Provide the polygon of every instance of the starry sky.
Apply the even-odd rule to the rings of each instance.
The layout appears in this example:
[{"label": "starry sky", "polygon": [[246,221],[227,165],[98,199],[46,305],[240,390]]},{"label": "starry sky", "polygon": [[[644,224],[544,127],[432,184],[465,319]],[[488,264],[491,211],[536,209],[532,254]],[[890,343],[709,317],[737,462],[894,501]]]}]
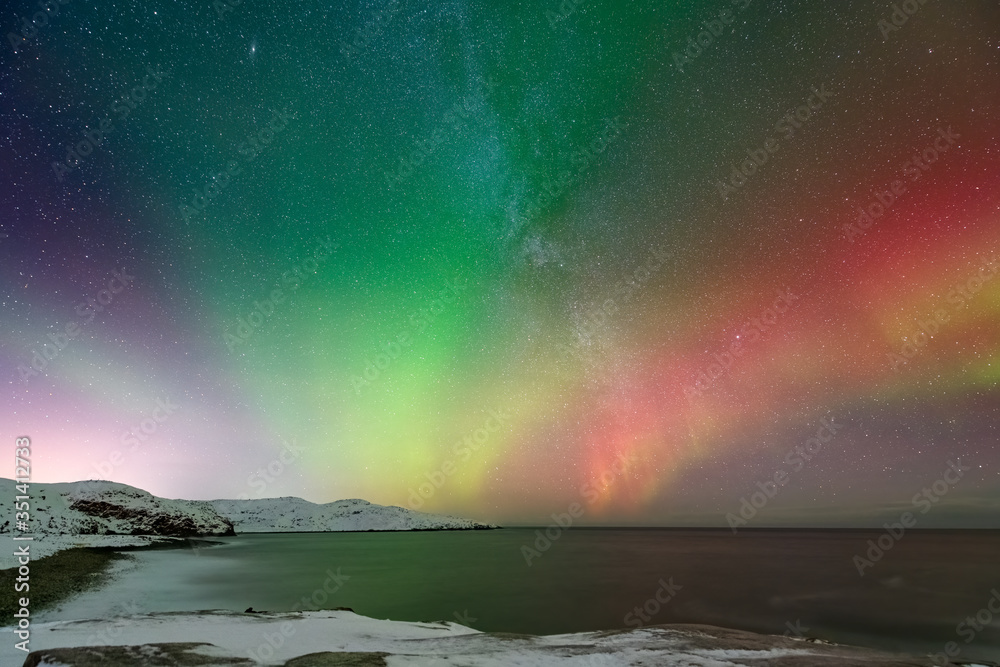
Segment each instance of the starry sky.
[{"label": "starry sky", "polygon": [[192,498],[300,496],[319,503],[349,497],[508,523],[542,524],[579,502],[581,524],[721,526],[758,492],[750,526],[874,526],[900,515],[926,488],[934,497],[920,527],[998,527],[1000,504],[1000,10],[995,2],[830,3],[558,0],[487,2],[403,0],[276,3],[201,0],[57,4],[46,17],[35,2],[16,0],[0,15],[0,142],[0,365],[3,442],[31,436],[35,482],[109,478],[164,496]]}]

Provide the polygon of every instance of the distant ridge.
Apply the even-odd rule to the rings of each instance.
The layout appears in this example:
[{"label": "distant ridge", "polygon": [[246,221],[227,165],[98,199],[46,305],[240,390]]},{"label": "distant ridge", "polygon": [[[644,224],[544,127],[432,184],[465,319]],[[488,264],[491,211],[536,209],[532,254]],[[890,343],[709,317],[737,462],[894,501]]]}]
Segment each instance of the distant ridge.
[{"label": "distant ridge", "polygon": [[283,497],[266,499],[232,500],[214,500],[209,502],[218,514],[232,522],[237,533],[294,532],[447,530],[495,529],[497,525],[481,523],[461,518],[423,513],[396,506],[381,506],[359,499],[342,500],[324,504],[316,504],[297,497]]},{"label": "distant ridge", "polygon": [[[31,556],[36,559],[76,546],[101,547],[120,547],[139,546],[181,538],[235,535],[241,533],[289,532],[459,530],[493,529],[497,526],[449,516],[432,515],[394,506],[379,506],[357,498],[318,505],[296,497],[263,499],[198,501],[160,498],[130,485],[102,480],[62,483],[31,483],[29,487],[30,518],[27,531],[16,531],[32,536]],[[13,479],[0,478],[0,535],[15,533],[14,517],[15,483]],[[0,570],[16,566],[18,561],[9,553],[0,554]]]}]

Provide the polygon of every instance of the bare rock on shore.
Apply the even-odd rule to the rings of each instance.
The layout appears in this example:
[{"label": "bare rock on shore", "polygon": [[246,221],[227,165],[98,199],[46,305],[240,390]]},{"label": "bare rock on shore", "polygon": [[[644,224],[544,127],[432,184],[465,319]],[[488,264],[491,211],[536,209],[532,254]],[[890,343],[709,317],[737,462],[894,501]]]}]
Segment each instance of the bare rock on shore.
[{"label": "bare rock on shore", "polygon": [[262,664],[285,667],[357,666],[486,667],[517,665],[524,667],[621,666],[672,667],[932,667],[931,658],[896,654],[856,647],[821,643],[701,625],[660,625],[636,629],[544,636],[485,633],[450,622],[403,622],[376,620],[347,611],[245,614],[216,611],[135,615],[116,625],[123,630],[110,647],[83,646],[85,639],[107,625],[108,620],[45,622],[34,627],[31,646],[36,649],[23,664],[27,667],[56,664],[72,667],[113,664],[119,667]]}]

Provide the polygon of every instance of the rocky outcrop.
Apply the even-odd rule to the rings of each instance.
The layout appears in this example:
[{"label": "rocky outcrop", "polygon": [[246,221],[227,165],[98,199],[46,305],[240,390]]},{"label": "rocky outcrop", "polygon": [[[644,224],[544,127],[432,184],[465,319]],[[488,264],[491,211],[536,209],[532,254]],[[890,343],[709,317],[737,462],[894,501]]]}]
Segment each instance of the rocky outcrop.
[{"label": "rocky outcrop", "polygon": [[[122,484],[104,481],[87,481],[74,483],[32,484],[30,490],[31,515],[28,533],[40,536],[73,535],[112,535],[182,537],[236,535],[231,521],[219,515],[209,503],[202,501],[175,500],[156,497],[146,491]],[[6,516],[13,516],[12,501],[15,495],[14,480],[0,479],[0,511]],[[12,526],[8,523],[0,526],[0,533],[10,532]]]},{"label": "rocky outcrop", "polygon": [[[173,537],[190,537],[210,535],[236,535],[231,521],[221,517],[219,522],[210,522],[214,525],[205,525],[204,521],[199,522],[193,515],[177,513],[166,513],[133,508],[98,500],[77,500],[70,505],[70,509],[101,519],[112,519],[131,524],[131,535],[155,535]],[[223,525],[217,525],[220,521]]]},{"label": "rocky outcrop", "polygon": [[[215,649],[210,643],[158,643],[135,646],[105,646],[70,648],[60,648],[31,652],[25,660],[23,667],[42,667],[56,665],[67,667],[102,667],[108,665],[114,665],[120,667],[157,665],[175,667],[185,667],[206,666],[206,658],[203,649]],[[245,665],[254,665],[248,658],[233,656],[224,657],[218,656],[213,658],[210,664],[214,667]]]}]

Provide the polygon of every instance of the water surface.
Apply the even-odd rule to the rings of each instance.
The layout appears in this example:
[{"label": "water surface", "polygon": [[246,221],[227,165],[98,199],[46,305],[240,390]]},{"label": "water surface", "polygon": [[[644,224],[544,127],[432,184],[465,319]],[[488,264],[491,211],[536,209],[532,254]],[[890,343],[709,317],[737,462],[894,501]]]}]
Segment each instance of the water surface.
[{"label": "water surface", "polygon": [[[963,647],[962,658],[1000,659],[1000,614],[984,630],[959,633],[955,626],[986,607],[994,589],[1000,590],[1000,533],[980,531],[919,531],[909,533],[860,577],[852,558],[880,533],[860,531],[744,531],[734,537],[729,531],[600,529],[566,531],[528,567],[521,547],[535,543],[536,529],[509,529],[494,531],[374,533],[257,534],[220,539],[220,547],[136,553],[143,567],[112,586],[143,590],[141,605],[145,611],[221,608],[271,610],[348,607],[368,616],[401,620],[459,620],[480,630],[548,634],[617,628],[640,623],[635,607],[655,610],[648,623],[702,623],[780,634],[792,627],[807,628],[806,635],[894,650],[938,652],[951,640]],[[650,600],[669,597],[662,584],[674,584],[674,595],[666,604]],[[59,614],[74,614],[72,603]]]}]

